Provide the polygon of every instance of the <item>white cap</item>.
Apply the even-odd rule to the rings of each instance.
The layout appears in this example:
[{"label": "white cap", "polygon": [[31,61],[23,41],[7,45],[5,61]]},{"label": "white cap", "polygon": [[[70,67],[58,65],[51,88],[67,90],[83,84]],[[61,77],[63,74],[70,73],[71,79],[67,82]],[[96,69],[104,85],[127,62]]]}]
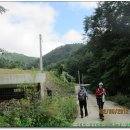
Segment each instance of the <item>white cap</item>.
[{"label": "white cap", "polygon": [[103,86],[103,83],[101,82],[100,81],[99,86]]}]

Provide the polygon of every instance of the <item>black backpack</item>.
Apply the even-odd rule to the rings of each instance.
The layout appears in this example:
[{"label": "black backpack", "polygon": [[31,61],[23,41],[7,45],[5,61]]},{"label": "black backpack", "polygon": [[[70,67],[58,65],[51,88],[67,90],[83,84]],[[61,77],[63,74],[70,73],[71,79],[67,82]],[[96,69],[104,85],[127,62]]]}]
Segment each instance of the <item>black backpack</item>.
[{"label": "black backpack", "polygon": [[85,95],[85,90],[83,89],[82,88],[79,92],[78,97],[79,101],[85,101],[86,96]]}]

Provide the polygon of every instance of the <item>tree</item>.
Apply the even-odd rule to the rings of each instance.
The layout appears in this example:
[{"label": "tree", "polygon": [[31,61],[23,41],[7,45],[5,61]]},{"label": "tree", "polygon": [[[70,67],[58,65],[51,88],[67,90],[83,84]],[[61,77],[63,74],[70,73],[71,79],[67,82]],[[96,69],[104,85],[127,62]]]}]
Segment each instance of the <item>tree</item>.
[{"label": "tree", "polygon": [[116,94],[118,90],[119,91],[123,93],[128,93],[130,92],[129,87],[129,79],[128,81],[130,70],[129,61],[128,61],[130,54],[130,41],[129,37],[130,33],[130,2],[124,1],[120,2],[116,1],[112,2],[106,2],[99,2],[98,7],[95,11],[95,15],[91,16],[90,18],[86,17],[84,21],[84,27],[86,35],[91,28],[92,35],[88,35],[91,39],[87,46],[88,46],[89,50],[91,50],[94,56],[93,59],[93,63],[89,66],[91,66],[88,70],[88,72],[94,83],[93,85],[96,85],[99,80],[103,80],[105,83],[109,85],[109,90],[110,90],[112,94]]},{"label": "tree", "polygon": [[6,12],[6,9],[2,6],[0,4],[0,13],[2,14]]},{"label": "tree", "polygon": [[120,92],[123,94],[129,94],[130,92],[130,85],[129,87],[130,82],[129,78],[130,78],[130,44],[130,37],[129,39],[130,33],[130,2],[126,1],[122,1],[118,2],[119,1],[110,2],[106,1],[104,2],[99,2],[94,14],[90,17],[85,17],[84,21],[84,25],[85,35],[89,36],[90,40],[85,46],[81,48],[76,52],[74,54],[68,61],[66,67],[67,65],[68,71],[69,73],[76,78],[76,72],[78,68],[79,68],[82,73],[83,73],[85,78],[84,78],[86,83],[90,83],[92,87],[91,87],[94,92],[95,88],[100,81],[104,82],[104,84],[108,86],[110,95],[114,95]]}]

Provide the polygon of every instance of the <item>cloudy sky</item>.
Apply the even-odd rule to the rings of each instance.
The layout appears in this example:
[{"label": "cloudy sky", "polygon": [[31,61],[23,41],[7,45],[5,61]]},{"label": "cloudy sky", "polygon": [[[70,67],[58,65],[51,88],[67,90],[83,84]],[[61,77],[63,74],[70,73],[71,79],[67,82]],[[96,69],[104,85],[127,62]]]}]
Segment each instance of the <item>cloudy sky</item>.
[{"label": "cloudy sky", "polygon": [[0,2],[0,6],[1,5],[7,9],[7,12],[1,15],[0,16],[0,48],[4,48],[6,50],[10,52],[14,52],[24,54],[30,56],[39,57],[39,34],[42,34],[42,47],[43,55],[49,52],[55,48],[62,45],[74,43],[79,42],[83,42],[82,39],[83,38],[82,34],[84,33],[83,26],[83,21],[85,16],[90,16],[94,13],[94,9],[97,5],[96,2]]}]

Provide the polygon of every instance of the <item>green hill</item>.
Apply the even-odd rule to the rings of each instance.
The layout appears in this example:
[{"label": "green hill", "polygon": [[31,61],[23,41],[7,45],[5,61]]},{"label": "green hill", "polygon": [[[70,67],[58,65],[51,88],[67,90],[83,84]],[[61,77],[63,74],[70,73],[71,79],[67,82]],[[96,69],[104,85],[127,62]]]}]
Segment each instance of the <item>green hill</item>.
[{"label": "green hill", "polygon": [[[26,56],[26,55],[15,53],[5,53],[4,55],[0,54],[0,68],[6,68],[10,69],[15,68],[26,69],[30,69],[34,67],[35,68],[39,68],[39,58],[31,57]],[[83,44],[79,43],[75,44],[68,44],[64,46],[61,46],[53,50],[47,54],[43,56],[43,63],[44,69],[47,69],[53,66],[57,65],[57,64],[62,62],[69,58],[73,53],[77,51],[80,47],[84,46]]]},{"label": "green hill", "polygon": [[30,57],[23,54],[13,53],[6,53],[8,54],[0,55],[0,58],[4,57],[4,58],[9,60],[12,61],[18,61],[25,62],[29,62],[29,63],[34,61],[37,59],[34,57]]},{"label": "green hill", "polygon": [[8,69],[15,68],[28,69],[32,68],[30,66],[36,62],[37,58],[33,57],[30,57],[22,54],[14,53],[6,53],[4,54],[0,54],[0,68],[10,68]]},{"label": "green hill", "polygon": [[59,47],[53,50],[47,54],[43,56],[43,64],[45,69],[47,69],[53,66],[57,65],[57,64],[62,62],[69,58],[71,55],[81,47],[84,46],[83,44],[79,43],[80,44],[76,43],[78,44],[69,44],[62,46]]}]

